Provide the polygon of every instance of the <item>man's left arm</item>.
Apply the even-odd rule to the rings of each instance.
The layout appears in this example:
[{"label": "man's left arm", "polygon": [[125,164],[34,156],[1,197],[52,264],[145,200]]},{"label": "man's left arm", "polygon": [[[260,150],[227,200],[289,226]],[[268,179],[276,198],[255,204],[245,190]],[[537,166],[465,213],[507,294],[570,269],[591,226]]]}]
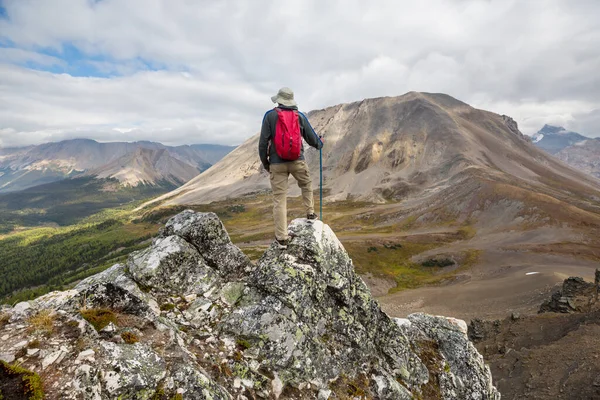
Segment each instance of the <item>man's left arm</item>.
[{"label": "man's left arm", "polygon": [[308,119],[303,113],[299,112],[300,118],[301,123],[303,128],[303,137],[306,142],[311,146],[317,149],[321,149],[323,147],[323,143],[321,139],[314,130],[310,123]]}]

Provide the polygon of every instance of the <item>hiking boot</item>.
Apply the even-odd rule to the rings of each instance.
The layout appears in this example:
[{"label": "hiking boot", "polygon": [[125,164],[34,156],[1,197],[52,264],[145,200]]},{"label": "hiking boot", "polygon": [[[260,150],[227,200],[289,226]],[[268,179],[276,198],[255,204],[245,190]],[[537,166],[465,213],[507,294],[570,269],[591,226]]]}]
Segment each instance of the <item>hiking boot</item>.
[{"label": "hiking boot", "polygon": [[307,219],[310,220],[318,220],[318,216],[314,213],[309,213],[311,214],[307,214]]},{"label": "hiking boot", "polygon": [[287,249],[287,247],[289,243],[289,239],[283,240],[276,239],[275,242],[277,245],[278,249],[284,250],[282,249]]}]

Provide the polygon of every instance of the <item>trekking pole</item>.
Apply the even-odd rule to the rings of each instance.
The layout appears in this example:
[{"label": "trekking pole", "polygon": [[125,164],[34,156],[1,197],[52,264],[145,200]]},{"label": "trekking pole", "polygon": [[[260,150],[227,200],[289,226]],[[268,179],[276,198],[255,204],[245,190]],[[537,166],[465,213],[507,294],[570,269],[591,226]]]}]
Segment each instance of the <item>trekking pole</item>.
[{"label": "trekking pole", "polygon": [[319,187],[320,191],[320,220],[323,221],[322,208],[323,199],[322,190],[323,177],[322,176],[322,149],[323,148],[319,149],[320,155],[320,183]]}]

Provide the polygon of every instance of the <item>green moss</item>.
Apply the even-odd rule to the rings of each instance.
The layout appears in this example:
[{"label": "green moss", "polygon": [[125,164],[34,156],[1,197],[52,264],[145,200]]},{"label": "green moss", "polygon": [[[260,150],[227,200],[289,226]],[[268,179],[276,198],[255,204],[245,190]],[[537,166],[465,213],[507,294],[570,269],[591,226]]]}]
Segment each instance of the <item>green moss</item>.
[{"label": "green moss", "polygon": [[340,375],[336,381],[331,384],[330,388],[337,398],[345,400],[356,399],[374,399],[374,397],[370,390],[371,383],[367,375],[362,373],[353,378],[349,377],[344,374]]},{"label": "green moss", "polygon": [[[2,396],[7,396],[10,389],[10,398],[18,398],[30,400],[44,400],[44,395],[43,386],[39,375],[31,371],[16,365],[12,365],[0,360],[0,378],[3,382],[4,392]],[[7,381],[11,381],[14,386],[12,386],[7,389]],[[18,395],[22,395],[22,397],[17,397]]]},{"label": "green moss", "polygon": [[151,400],[164,400],[166,397],[166,395],[163,382],[162,382],[160,383],[159,383],[155,392],[150,399]]},{"label": "green moss", "polygon": [[175,305],[171,303],[167,303],[160,305],[160,310],[163,311],[172,311],[175,307]]},{"label": "green moss", "polygon": [[117,324],[117,318],[116,314],[112,311],[108,309],[81,309],[80,313],[84,319],[88,321],[97,331],[99,331],[106,327],[110,323]]},{"label": "green moss", "polygon": [[236,339],[236,343],[239,348],[243,350],[245,350],[252,347],[252,343],[251,343],[245,339],[241,338],[237,338],[239,339]]},{"label": "green moss", "polygon": [[424,399],[439,400],[443,399],[439,383],[439,375],[443,370],[447,364],[441,355],[437,343],[431,340],[419,340],[415,342],[416,347],[416,351],[422,363],[427,367],[429,374],[429,378],[427,382],[420,387]]},{"label": "green moss", "polygon": [[190,332],[190,328],[189,326],[181,325],[177,328],[179,328],[179,330],[185,333],[189,333]]},{"label": "green moss", "polygon": [[236,283],[231,283],[226,286],[221,293],[224,299],[227,304],[232,305],[236,304],[243,294],[245,287],[244,283],[238,282],[234,282]]}]

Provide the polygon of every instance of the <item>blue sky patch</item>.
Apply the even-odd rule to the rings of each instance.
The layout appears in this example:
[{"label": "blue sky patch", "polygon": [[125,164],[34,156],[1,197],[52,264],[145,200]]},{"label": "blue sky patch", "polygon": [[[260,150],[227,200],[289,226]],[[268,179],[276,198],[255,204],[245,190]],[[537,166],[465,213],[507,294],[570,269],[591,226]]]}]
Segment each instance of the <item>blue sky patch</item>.
[{"label": "blue sky patch", "polygon": [[[139,58],[128,60],[118,60],[100,55],[92,55],[84,53],[74,43],[64,42],[60,49],[54,48],[30,49],[25,49],[40,54],[56,58],[62,62],[51,65],[43,64],[33,61],[20,62],[16,64],[27,68],[55,73],[64,73],[78,77],[108,77],[128,75],[140,71],[155,71],[165,69],[164,65]],[[0,37],[0,48],[20,48],[9,40]]]},{"label": "blue sky patch", "polygon": [[0,1],[0,19],[8,19],[8,15],[6,9],[3,5],[2,1]]}]

